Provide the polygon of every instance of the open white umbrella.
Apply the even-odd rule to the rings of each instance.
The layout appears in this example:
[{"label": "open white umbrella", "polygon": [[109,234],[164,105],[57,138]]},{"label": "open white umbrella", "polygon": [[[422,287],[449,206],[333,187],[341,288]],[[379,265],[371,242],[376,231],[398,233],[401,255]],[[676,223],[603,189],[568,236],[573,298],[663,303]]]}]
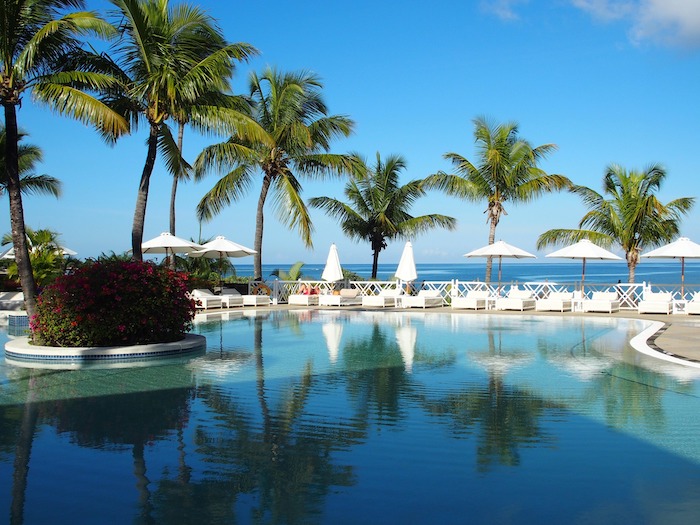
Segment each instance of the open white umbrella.
[{"label": "open white umbrella", "polygon": [[183,239],[173,235],[168,232],[163,232],[158,236],[142,243],[141,247],[144,254],[164,254],[168,256],[175,253],[190,253],[202,249],[202,246],[193,242]]},{"label": "open white umbrella", "polygon": [[414,256],[412,245],[409,240],[405,245],[394,277],[406,282],[411,282],[417,279],[417,273]]},{"label": "open white umbrella", "polygon": [[536,256],[519,248],[509,244],[504,241],[501,240],[464,254],[464,257],[498,257],[498,284],[500,289],[501,278],[502,274],[502,258],[536,258]]},{"label": "open white umbrella", "polygon": [[[0,259],[15,259],[14,252],[14,246],[12,246],[7,250],[0,254]],[[57,251],[60,251],[61,255],[66,256],[74,256],[78,253],[66,247],[58,246]],[[30,252],[36,248],[34,247],[30,247]]]},{"label": "open white umbrella", "polygon": [[201,245],[201,249],[188,253],[188,257],[196,257],[219,258],[219,283],[221,287],[222,271],[222,261],[224,257],[236,257],[234,258],[249,256],[258,252],[227,239],[223,236],[218,236],[213,240]]},{"label": "open white umbrella", "polygon": [[669,258],[681,260],[681,297],[684,297],[684,282],[685,258],[700,258],[700,245],[692,241],[686,237],[682,237],[671,243],[641,255],[641,257],[648,258]]},{"label": "open white umbrella", "polygon": [[341,280],[344,278],[336,245],[335,244],[331,244],[326,264],[322,274],[322,279],[331,282],[336,282]]},{"label": "open white umbrella", "polygon": [[601,260],[621,260],[622,258],[611,252],[595,244],[587,239],[582,239],[576,243],[546,255],[545,257],[552,258],[559,258],[582,259],[582,268],[581,291],[583,294],[584,287],[586,264],[586,260],[590,259]]}]

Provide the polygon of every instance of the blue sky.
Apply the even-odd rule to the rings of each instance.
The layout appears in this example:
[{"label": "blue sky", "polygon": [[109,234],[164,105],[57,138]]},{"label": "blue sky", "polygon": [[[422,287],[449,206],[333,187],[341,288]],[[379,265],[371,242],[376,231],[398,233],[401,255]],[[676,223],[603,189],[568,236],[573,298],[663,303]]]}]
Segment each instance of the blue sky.
[{"label": "blue sky", "polygon": [[[559,0],[444,1],[266,2],[202,0],[198,3],[219,21],[228,40],[248,42],[261,50],[260,58],[238,66],[235,89],[245,90],[248,74],[269,65],[284,70],[310,70],[321,76],[330,113],[348,115],[357,122],[354,136],[334,143],[334,152],[358,151],[371,160],[375,154],[403,154],[408,165],[403,182],[451,168],[442,155],[453,151],[475,160],[472,120],[481,114],[497,122],[518,121],[521,136],[535,145],[554,142],[559,148],[542,167],[600,191],[603,171],[610,162],[638,170],[653,162],[664,164],[669,174],[660,196],[664,202],[682,196],[700,196],[700,166],[697,162],[700,114],[700,0]],[[27,226],[59,231],[63,244],[85,257],[128,250],[136,193],[146,153],[146,128],[107,147],[93,130],[35,105],[27,96],[17,118],[21,127],[30,134],[28,141],[41,147],[46,158],[38,171],[62,179],[65,192],[60,199],[34,195],[24,199]],[[463,254],[487,243],[484,203],[467,203],[435,193],[415,203],[412,214],[443,213],[458,219],[456,231],[437,231],[412,239],[417,262],[460,263]],[[324,262],[331,242],[337,243],[342,263],[371,263],[370,245],[349,241],[334,221],[314,209],[314,250],[305,249],[297,235],[286,230],[268,209],[262,263]],[[510,205],[497,230],[497,237],[534,253],[538,234],[555,227],[575,227],[585,210],[575,196],[554,193],[526,205]],[[204,237],[222,235],[252,248],[255,210],[259,188],[200,228]],[[151,181],[144,240],[167,230],[171,179],[159,161]],[[190,182],[180,186],[177,205],[177,235],[197,239],[200,229],[194,213],[197,202],[216,181],[213,176],[198,183]],[[304,198],[325,195],[342,198],[343,181],[304,184]],[[700,202],[682,224],[682,234],[700,242]],[[185,135],[185,156],[191,161],[214,138]],[[396,240],[380,256],[380,263],[397,262],[404,243]],[[105,11],[108,1],[87,1],[90,8]],[[0,223],[3,233],[10,230],[7,212]]]}]

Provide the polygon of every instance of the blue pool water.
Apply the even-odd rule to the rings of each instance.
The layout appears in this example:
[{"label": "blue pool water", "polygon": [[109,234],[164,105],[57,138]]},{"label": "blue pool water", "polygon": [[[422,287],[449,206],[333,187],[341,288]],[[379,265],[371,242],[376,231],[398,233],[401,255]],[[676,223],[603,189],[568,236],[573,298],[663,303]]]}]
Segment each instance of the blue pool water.
[{"label": "blue pool water", "polygon": [[76,370],[26,369],[0,363],[0,523],[348,523],[697,523],[700,516],[700,384],[694,371],[638,354],[626,342],[647,325],[647,321],[573,317],[316,311],[239,312],[198,317],[195,331],[208,337],[207,353],[189,358]]}]

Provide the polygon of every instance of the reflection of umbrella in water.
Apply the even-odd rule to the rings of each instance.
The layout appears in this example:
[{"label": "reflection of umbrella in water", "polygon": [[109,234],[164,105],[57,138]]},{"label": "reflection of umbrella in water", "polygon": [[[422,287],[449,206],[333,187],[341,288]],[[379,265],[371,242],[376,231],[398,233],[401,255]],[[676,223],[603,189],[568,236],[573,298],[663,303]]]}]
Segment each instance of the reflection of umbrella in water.
[{"label": "reflection of umbrella in water", "polygon": [[336,282],[341,280],[344,278],[336,245],[332,243],[331,245],[327,259],[326,265],[321,276],[323,280],[330,282]]},{"label": "reflection of umbrella in water", "polygon": [[417,279],[417,273],[412,245],[410,241],[405,244],[395,275],[396,278],[402,281],[411,282]]},{"label": "reflection of umbrella in water", "polygon": [[417,335],[417,330],[413,325],[396,326],[396,339],[405,367],[406,372],[411,372],[414,358]]},{"label": "reflection of umbrella in water", "polygon": [[586,263],[586,259],[609,260],[621,260],[621,257],[603,248],[598,246],[587,239],[582,239],[576,243],[546,255],[547,258],[559,258],[582,259],[582,267],[581,292],[584,293],[584,287]]},{"label": "reflection of umbrella in water", "polygon": [[648,258],[669,258],[681,260],[681,297],[683,300],[684,294],[684,284],[685,258],[700,258],[700,245],[685,237],[681,237],[676,241],[646,253],[641,255],[641,257]]},{"label": "reflection of umbrella in water", "polygon": [[243,257],[255,254],[257,251],[238,244],[225,238],[224,236],[218,236],[213,240],[202,245],[200,250],[190,252],[189,257],[196,257],[219,258],[219,283],[221,286],[222,272],[222,261],[224,257]]},{"label": "reflection of umbrella in water", "polygon": [[536,258],[536,256],[526,251],[511,245],[501,240],[498,241],[483,247],[464,254],[464,257],[498,257],[498,286],[500,291],[502,271],[502,258]]},{"label": "reflection of umbrella in water", "polygon": [[224,350],[209,352],[202,356],[191,360],[187,366],[195,372],[200,372],[205,376],[215,378],[222,378],[227,377],[240,371],[249,363],[253,361],[253,353],[242,349]]},{"label": "reflection of umbrella in water", "polygon": [[477,363],[489,373],[498,376],[503,376],[512,368],[520,368],[530,362],[533,358],[530,354],[520,353],[514,353],[500,354],[479,352],[470,355],[470,359]]},{"label": "reflection of umbrella in water", "polygon": [[340,346],[343,330],[343,326],[341,323],[333,322],[329,322],[322,325],[322,330],[326,343],[328,349],[329,357],[331,363],[336,363],[339,354]]}]

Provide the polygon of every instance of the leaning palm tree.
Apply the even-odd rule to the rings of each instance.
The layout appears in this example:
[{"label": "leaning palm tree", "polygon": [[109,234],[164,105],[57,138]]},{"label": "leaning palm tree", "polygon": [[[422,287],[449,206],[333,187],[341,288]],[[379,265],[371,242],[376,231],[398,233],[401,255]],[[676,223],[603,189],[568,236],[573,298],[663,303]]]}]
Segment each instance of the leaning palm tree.
[{"label": "leaning palm tree", "polygon": [[0,101],[3,107],[6,130],[5,169],[4,179],[10,203],[10,217],[15,256],[28,314],[33,315],[36,309],[36,284],[33,277],[26,238],[21,190],[18,146],[19,138],[17,111],[24,94],[31,92],[36,100],[47,105],[59,113],[99,127],[102,133],[117,136],[128,129],[128,123],[87,93],[106,87],[111,81],[89,69],[75,70],[66,66],[72,62],[66,59],[81,49],[80,37],[90,35],[105,37],[114,33],[114,28],[90,12],[68,10],[83,9],[85,2],[81,0],[0,0]]},{"label": "leaning palm tree", "polygon": [[[478,160],[476,165],[457,153],[445,153],[444,158],[452,162],[457,174],[437,173],[428,177],[425,182],[428,187],[441,189],[449,195],[475,202],[486,200],[488,204],[485,211],[489,228],[488,244],[494,244],[496,228],[502,216],[507,214],[505,207],[506,202],[528,202],[545,193],[568,188],[571,184],[568,178],[561,175],[548,174],[538,167],[538,163],[556,149],[556,145],[548,143],[534,148],[526,141],[518,137],[518,125],[512,122],[496,125],[487,121],[484,117],[479,117],[474,120],[474,136],[477,144]],[[491,281],[492,258],[487,258],[485,281]]]},{"label": "leaning palm tree", "polygon": [[[37,163],[43,161],[43,154],[40,148],[34,145],[28,144],[18,144],[18,166],[20,186],[22,194],[42,194],[51,195],[57,197],[61,196],[61,181],[49,175],[39,175],[34,172]],[[6,145],[6,137],[5,126],[0,123],[0,197],[7,192],[8,185],[6,175],[7,175],[5,163]],[[26,134],[19,131],[18,136],[18,141],[22,141]],[[12,242],[11,238],[8,242]]]},{"label": "leaning palm tree", "polygon": [[142,242],[150,180],[159,148],[169,153],[166,158],[170,171],[176,175],[182,173],[186,166],[167,126],[167,120],[176,115],[178,121],[184,122],[184,114],[204,93],[225,87],[232,72],[233,60],[247,55],[253,49],[246,45],[225,45],[219,30],[212,18],[199,8],[183,4],[171,6],[168,0],[110,0],[116,8],[116,24],[122,35],[111,55],[114,60],[106,60],[102,65],[103,70],[120,81],[119,88],[106,93],[106,101],[131,121],[134,131],[142,122],[148,126],[147,154],[138,189],[132,229],[132,251],[134,260],[142,260]]},{"label": "leaning palm tree", "polygon": [[208,147],[200,155],[195,164],[196,179],[212,171],[225,173],[198,203],[197,212],[199,220],[209,220],[232,202],[241,199],[252,185],[256,174],[262,173],[262,185],[258,199],[254,248],[257,252],[254,256],[254,280],[262,280],[262,251],[264,211],[268,193],[272,192],[275,211],[279,219],[290,228],[297,229],[305,245],[312,246],[312,223],[306,206],[300,195],[302,190],[301,177],[317,179],[331,175],[339,176],[352,170],[353,160],[350,156],[329,153],[332,138],[351,135],[354,123],[348,117],[329,115],[321,94],[322,84],[318,77],[310,73],[284,73],[268,68],[260,75],[253,73],[250,78],[250,94],[253,105],[253,116],[266,135],[256,139],[235,134],[228,141]]},{"label": "leaning palm tree", "polygon": [[635,270],[642,250],[669,242],[679,234],[681,217],[690,211],[695,202],[695,198],[687,197],[679,198],[664,204],[656,196],[667,175],[665,169],[659,165],[653,164],[640,171],[629,171],[614,163],[606,168],[603,183],[603,195],[585,186],[572,186],[571,191],[580,196],[589,210],[580,221],[578,229],[551,229],[539,236],[537,246],[539,248],[562,243],[566,244],[573,243],[585,238],[607,248],[616,244],[620,246],[626,255],[629,282],[635,282]]},{"label": "leaning palm tree", "polygon": [[454,229],[456,221],[453,217],[437,214],[432,214],[415,217],[409,214],[410,207],[417,199],[425,195],[424,180],[413,180],[404,185],[399,185],[399,176],[406,166],[405,160],[400,155],[390,155],[384,162],[377,152],[375,164],[371,167],[361,160],[363,170],[347,183],[344,190],[347,202],[328,197],[318,197],[310,199],[309,204],[313,207],[321,209],[338,220],[344,233],[351,238],[369,242],[373,253],[372,278],[377,276],[379,254],[387,245],[387,241],[397,238],[407,238],[440,227]]}]

